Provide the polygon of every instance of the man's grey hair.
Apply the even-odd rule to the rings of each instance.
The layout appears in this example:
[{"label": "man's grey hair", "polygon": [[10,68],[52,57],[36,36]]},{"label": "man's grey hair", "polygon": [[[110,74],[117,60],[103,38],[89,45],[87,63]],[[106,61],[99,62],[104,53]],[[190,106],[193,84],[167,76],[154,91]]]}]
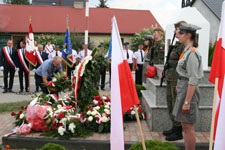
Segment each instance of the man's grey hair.
[{"label": "man's grey hair", "polygon": [[43,47],[43,45],[42,44],[38,44],[38,47]]}]

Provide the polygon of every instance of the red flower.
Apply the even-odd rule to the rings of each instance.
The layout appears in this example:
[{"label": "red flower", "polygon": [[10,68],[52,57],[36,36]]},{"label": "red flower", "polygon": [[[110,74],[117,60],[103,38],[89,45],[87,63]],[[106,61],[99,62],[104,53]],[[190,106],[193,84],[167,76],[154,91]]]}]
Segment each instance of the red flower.
[{"label": "red flower", "polygon": [[52,125],[54,121],[52,118],[51,121]]},{"label": "red flower", "polygon": [[19,111],[19,114],[22,114],[23,112],[24,111]]},{"label": "red flower", "polygon": [[24,109],[24,106],[21,106],[21,109]]},{"label": "red flower", "polygon": [[60,113],[58,116],[58,118],[64,118],[65,116],[65,114],[64,113]]},{"label": "red flower", "polygon": [[64,124],[60,123],[59,122],[58,126],[62,126]]},{"label": "red flower", "polygon": [[27,106],[25,106],[25,109],[27,109]]},{"label": "red flower", "polygon": [[17,114],[17,118],[21,117],[20,116],[20,114]]},{"label": "red flower", "polygon": [[66,77],[68,76],[63,76],[64,79],[68,78]]},{"label": "red flower", "polygon": [[73,108],[75,105],[73,102],[72,104]]},{"label": "red flower", "polygon": [[15,116],[15,112],[11,112],[11,116]]},{"label": "red flower", "polygon": [[56,130],[56,127],[54,126],[53,125],[52,130]]}]

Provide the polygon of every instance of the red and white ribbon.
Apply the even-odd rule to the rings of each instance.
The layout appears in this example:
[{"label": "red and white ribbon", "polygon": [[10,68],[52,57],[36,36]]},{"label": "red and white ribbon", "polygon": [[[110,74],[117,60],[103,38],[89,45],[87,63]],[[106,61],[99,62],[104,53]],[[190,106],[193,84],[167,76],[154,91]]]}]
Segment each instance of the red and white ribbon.
[{"label": "red and white ribbon", "polygon": [[82,114],[77,114],[73,116],[68,116],[68,118],[73,119],[77,119],[81,121],[81,123],[83,123],[87,121],[87,118],[82,119],[84,118],[82,118]]},{"label": "red and white ribbon", "polygon": [[23,68],[27,74],[29,73],[29,69],[24,59],[24,57],[22,53],[22,51],[23,50],[19,49],[17,51],[19,58],[21,64]]},{"label": "red and white ribbon", "polygon": [[7,60],[11,67],[13,67],[16,71],[16,66],[11,58],[11,56],[10,56],[8,51],[7,48],[8,47],[3,47],[3,51],[5,55]]},{"label": "red and white ribbon", "polygon": [[36,56],[38,61],[40,65],[43,63],[43,60],[41,56],[39,51],[36,51]]}]

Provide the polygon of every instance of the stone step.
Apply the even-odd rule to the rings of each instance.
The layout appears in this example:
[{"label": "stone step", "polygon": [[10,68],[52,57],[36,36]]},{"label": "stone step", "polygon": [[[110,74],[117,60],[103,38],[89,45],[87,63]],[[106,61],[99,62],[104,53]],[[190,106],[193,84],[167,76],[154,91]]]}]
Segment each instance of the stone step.
[{"label": "stone step", "polygon": [[[147,78],[146,81],[146,89],[152,93],[155,94],[156,100],[156,105],[159,106],[163,105],[167,105],[166,102],[166,82],[165,84],[164,82],[162,87],[160,87],[160,80],[158,79],[151,78]],[[201,92],[200,106],[212,106],[213,96],[214,89],[214,85],[210,83],[211,84],[205,84],[201,83],[200,85],[199,83],[200,94]]]},{"label": "stone step", "polygon": [[[155,97],[150,94],[149,95],[149,91],[142,91],[142,103],[146,112],[146,119],[150,130],[155,131],[162,131],[170,129],[172,127],[172,123],[170,120],[168,110],[166,105],[159,106],[155,104],[154,98]],[[199,109],[199,117],[197,122],[195,125],[195,130],[197,131],[204,132],[208,132],[210,131],[211,117],[212,110],[212,106],[200,106]]]}]

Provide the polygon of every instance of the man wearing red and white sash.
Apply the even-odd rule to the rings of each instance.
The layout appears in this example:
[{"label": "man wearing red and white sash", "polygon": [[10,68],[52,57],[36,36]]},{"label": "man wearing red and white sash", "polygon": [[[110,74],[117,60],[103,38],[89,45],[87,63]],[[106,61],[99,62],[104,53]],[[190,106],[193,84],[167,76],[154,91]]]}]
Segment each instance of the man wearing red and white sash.
[{"label": "man wearing red and white sash", "polygon": [[21,49],[18,49],[17,52],[17,58],[16,62],[19,69],[19,73],[18,71],[19,77],[20,89],[20,93],[23,92],[24,87],[23,84],[23,76],[25,76],[25,89],[27,93],[28,91],[28,85],[29,87],[28,83],[29,79],[28,80],[29,70],[29,63],[25,58],[25,53],[26,43],[25,41],[21,41],[20,44]]},{"label": "man wearing red and white sash", "polygon": [[[36,51],[37,63],[36,67],[35,67],[34,71],[36,71],[36,70],[44,61],[48,59],[48,54],[47,53],[43,51],[43,45],[39,44],[38,45],[38,51]],[[42,83],[39,83],[37,78],[35,78],[36,91],[34,92],[39,92],[39,88],[41,85],[40,84]]]},{"label": "man wearing red and white sash", "polygon": [[53,47],[51,43],[51,41],[48,41],[46,46],[45,47],[45,51],[48,55],[49,54],[53,51]]},{"label": "man wearing red and white sash", "polygon": [[[16,55],[17,57],[16,51],[17,50],[12,47],[12,40],[8,40],[7,42],[7,46],[6,46],[1,49],[0,56],[0,68],[3,72],[4,78],[4,89],[3,93],[10,92],[12,92],[13,85],[15,72],[15,71],[19,69],[17,69],[15,64],[16,60]],[[10,72],[10,76],[9,87],[8,84],[8,75]]]}]

